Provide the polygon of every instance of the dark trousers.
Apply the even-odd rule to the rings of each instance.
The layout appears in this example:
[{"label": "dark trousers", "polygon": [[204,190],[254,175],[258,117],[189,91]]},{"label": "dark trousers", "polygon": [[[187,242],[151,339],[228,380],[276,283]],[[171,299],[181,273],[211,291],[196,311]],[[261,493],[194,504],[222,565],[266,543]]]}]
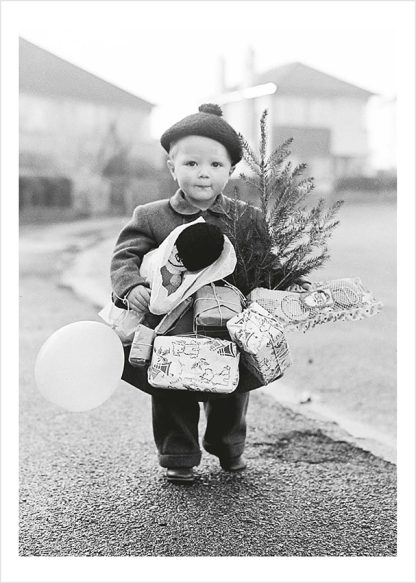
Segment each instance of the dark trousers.
[{"label": "dark trousers", "polygon": [[[196,400],[188,398],[190,394],[168,393],[152,396],[153,433],[159,456],[159,462],[162,467],[178,468],[183,467],[192,467],[198,465],[201,459],[201,453],[198,436],[198,424],[200,413],[200,403]],[[204,406],[207,423],[203,441],[204,448],[210,453],[222,459],[227,460],[241,455],[244,450],[246,434],[246,415],[250,393],[235,393],[223,398],[216,399],[205,402]]]}]

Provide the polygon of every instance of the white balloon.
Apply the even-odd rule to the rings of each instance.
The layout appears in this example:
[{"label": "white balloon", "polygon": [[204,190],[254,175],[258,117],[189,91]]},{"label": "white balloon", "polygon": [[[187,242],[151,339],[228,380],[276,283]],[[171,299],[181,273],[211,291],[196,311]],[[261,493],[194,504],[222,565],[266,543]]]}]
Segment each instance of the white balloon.
[{"label": "white balloon", "polygon": [[124,364],[124,354],[121,342],[116,334],[111,328],[104,324],[92,321],[79,321],[65,326],[51,335],[42,346],[37,357],[35,365],[35,379],[38,389],[46,399],[70,411],[86,411],[97,407],[106,401],[115,390],[120,380]]}]

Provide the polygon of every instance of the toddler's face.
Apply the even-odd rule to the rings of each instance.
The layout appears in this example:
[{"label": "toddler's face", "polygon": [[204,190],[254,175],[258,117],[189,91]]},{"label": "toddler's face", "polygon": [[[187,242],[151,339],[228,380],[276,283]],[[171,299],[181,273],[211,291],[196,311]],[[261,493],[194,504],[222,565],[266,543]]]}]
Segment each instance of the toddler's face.
[{"label": "toddler's face", "polygon": [[233,170],[228,152],[222,144],[210,138],[199,136],[188,136],[178,141],[171,149],[168,166],[172,175],[179,185],[189,203],[198,209],[205,210],[209,208],[226,185]]}]

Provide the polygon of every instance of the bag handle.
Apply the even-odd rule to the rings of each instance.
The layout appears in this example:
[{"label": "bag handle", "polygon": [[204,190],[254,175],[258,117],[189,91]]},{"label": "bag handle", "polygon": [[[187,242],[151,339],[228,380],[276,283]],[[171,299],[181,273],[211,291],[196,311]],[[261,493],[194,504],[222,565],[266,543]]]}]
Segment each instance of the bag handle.
[{"label": "bag handle", "polygon": [[[173,329],[179,319],[189,311],[193,304],[193,301],[189,301],[190,297],[181,302],[173,308],[166,314],[164,316],[157,326],[156,326],[154,330],[156,335],[165,335]],[[164,334],[159,334],[159,332],[165,322],[168,318],[170,316],[175,313],[175,310],[179,312],[178,316],[173,320],[169,328],[162,333]],[[184,303],[186,305],[182,311],[178,310]]]},{"label": "bag handle", "polygon": [[128,312],[131,308],[130,307],[130,303],[127,297],[128,294],[123,297],[120,297],[113,289],[112,292],[118,300],[119,300],[124,304],[127,306],[127,310]]},{"label": "bag handle", "polygon": [[[127,318],[130,311],[131,310],[129,301],[128,301],[127,297],[121,298],[121,297],[117,295],[117,294],[113,289],[113,293],[118,300],[119,300],[127,306],[127,310],[123,310],[123,314],[121,319],[120,322],[122,322]],[[118,307],[112,302],[111,301],[112,307]]]}]

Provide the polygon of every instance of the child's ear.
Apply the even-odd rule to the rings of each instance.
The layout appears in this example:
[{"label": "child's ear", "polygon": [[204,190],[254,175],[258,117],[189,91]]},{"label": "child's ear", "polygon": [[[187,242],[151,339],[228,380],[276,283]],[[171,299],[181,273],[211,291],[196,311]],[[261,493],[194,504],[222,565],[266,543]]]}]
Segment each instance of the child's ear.
[{"label": "child's ear", "polygon": [[176,180],[175,169],[174,164],[171,159],[168,159],[167,162],[167,166],[174,180]]},{"label": "child's ear", "polygon": [[231,166],[229,173],[229,176],[231,176],[234,171],[236,167],[236,165],[232,166]]}]

